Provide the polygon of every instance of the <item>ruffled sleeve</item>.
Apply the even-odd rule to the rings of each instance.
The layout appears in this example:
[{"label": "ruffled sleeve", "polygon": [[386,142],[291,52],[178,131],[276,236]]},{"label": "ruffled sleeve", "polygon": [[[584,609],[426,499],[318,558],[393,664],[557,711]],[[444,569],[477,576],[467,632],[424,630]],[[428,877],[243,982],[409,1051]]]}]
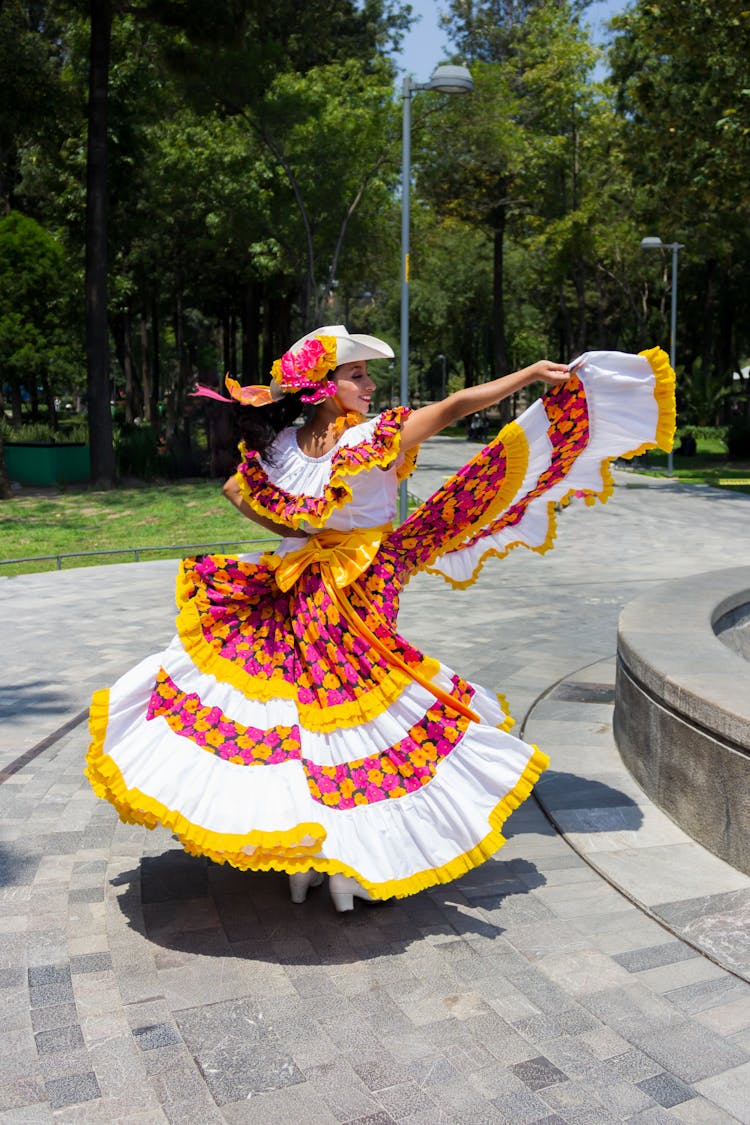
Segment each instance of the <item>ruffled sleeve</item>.
[{"label": "ruffled sleeve", "polygon": [[265,463],[257,452],[242,443],[239,448],[242,458],[236,476],[243,498],[256,513],[286,527],[297,530],[301,524],[316,528],[323,527],[333,511],[342,507],[352,499],[352,479],[360,472],[374,468],[396,468],[400,480],[415,467],[416,449],[401,455],[401,427],[409,410],[398,406],[345,431],[331,452],[323,458],[308,458],[299,449],[294,427],[281,431],[273,447],[273,463]]},{"label": "ruffled sleeve", "polygon": [[504,557],[511,549],[522,546],[542,554],[554,541],[556,511],[576,496],[588,504],[607,501],[614,487],[608,465],[616,458],[630,458],[656,446],[670,450],[675,428],[674,373],[663,350],[656,347],[638,355],[603,351],[586,353],[571,365],[575,372],[565,384],[551,388],[400,525],[390,540],[401,556],[405,578],[422,569],[440,575],[456,588],[472,585],[488,557]]}]

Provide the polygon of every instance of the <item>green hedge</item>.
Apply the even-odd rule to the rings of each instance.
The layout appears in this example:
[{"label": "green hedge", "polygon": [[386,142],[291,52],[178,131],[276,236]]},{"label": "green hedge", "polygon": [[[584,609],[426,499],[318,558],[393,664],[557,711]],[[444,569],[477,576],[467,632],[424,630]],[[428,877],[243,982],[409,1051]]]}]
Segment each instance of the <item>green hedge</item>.
[{"label": "green hedge", "polygon": [[691,435],[697,440],[716,440],[724,442],[727,440],[728,426],[708,426],[687,425],[678,427],[675,437],[677,442],[684,436]]},{"label": "green hedge", "polygon": [[7,419],[1,419],[0,424],[0,429],[4,441],[21,443],[40,442],[59,445],[78,444],[88,444],[88,429],[86,422],[77,422],[71,425],[64,425],[56,429],[47,422],[29,422],[16,429],[11,426]]}]

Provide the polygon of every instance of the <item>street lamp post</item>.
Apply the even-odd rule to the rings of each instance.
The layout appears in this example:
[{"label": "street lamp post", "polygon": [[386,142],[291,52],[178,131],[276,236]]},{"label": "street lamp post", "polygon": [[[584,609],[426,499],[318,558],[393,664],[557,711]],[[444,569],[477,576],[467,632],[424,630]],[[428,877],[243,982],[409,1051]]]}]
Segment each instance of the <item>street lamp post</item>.
[{"label": "street lamp post", "polygon": [[[672,256],[671,303],[670,344],[670,365],[674,371],[676,368],[676,323],[677,301],[677,276],[678,254],[679,250],[684,248],[684,244],[676,242],[664,244],[658,236],[650,236],[642,239],[640,245],[642,249],[671,250]],[[670,448],[668,455],[668,473],[671,477],[673,473],[673,452]]]},{"label": "street lamp post", "polygon": [[[402,219],[401,232],[402,252],[400,330],[400,399],[402,405],[409,406],[408,358],[409,344],[410,227],[411,129],[411,101],[413,91],[432,90],[445,93],[467,93],[473,89],[473,81],[467,67],[444,65],[436,67],[428,83],[417,83],[408,75],[404,77],[402,86],[403,106],[402,131]],[[406,519],[408,507],[407,484],[403,480],[399,493],[399,518],[402,523]]]}]

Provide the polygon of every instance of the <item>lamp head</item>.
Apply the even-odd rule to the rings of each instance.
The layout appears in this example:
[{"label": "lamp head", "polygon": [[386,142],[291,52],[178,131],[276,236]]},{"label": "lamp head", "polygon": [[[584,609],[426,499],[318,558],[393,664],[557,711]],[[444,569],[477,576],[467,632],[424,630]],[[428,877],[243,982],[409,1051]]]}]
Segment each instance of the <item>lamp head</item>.
[{"label": "lamp head", "polygon": [[659,237],[651,236],[642,238],[640,245],[641,249],[662,249],[665,245]]},{"label": "lamp head", "polygon": [[472,77],[467,67],[452,65],[441,65],[436,67],[426,88],[445,93],[467,93],[473,91],[474,85]]}]

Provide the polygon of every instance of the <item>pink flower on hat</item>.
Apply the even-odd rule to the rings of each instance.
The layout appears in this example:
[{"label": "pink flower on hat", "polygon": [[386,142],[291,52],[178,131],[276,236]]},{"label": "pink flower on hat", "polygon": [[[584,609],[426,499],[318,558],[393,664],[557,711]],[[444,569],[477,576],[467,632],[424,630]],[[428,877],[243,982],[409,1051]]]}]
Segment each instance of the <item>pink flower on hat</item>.
[{"label": "pink flower on hat", "polygon": [[271,371],[272,378],[277,382],[284,393],[303,391],[312,391],[314,393],[301,395],[302,402],[317,403],[335,394],[335,385],[328,377],[329,372],[336,368],[336,338],[332,336],[317,336],[306,340],[294,350],[289,351],[273,364]]}]

